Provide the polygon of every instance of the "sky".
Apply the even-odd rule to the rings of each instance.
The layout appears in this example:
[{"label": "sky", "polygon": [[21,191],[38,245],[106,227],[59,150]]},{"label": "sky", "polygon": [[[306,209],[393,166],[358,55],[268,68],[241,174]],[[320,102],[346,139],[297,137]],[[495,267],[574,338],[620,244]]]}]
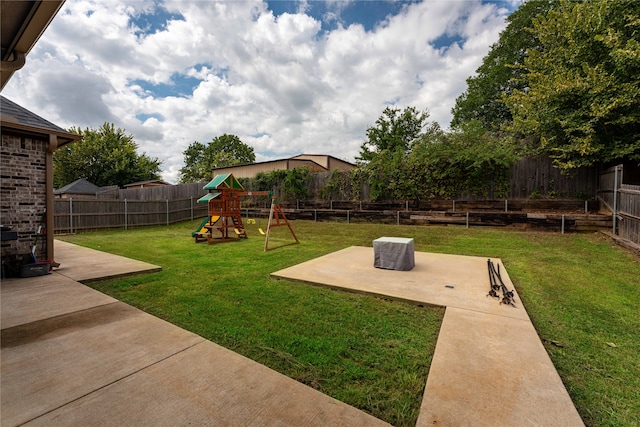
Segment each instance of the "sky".
[{"label": "sky", "polygon": [[429,120],[448,128],[456,98],[466,90],[466,79],[472,76],[505,26],[505,18],[519,6],[522,0],[433,0],[411,1],[387,0],[247,1],[67,0],[29,55],[25,66],[15,73],[1,94],[62,128],[97,128],[107,121],[131,134],[142,153],[162,160],[162,179],[177,184],[185,150],[194,141],[205,143],[222,134],[234,134],[253,149],[259,162],[303,154],[327,154],[353,163],[367,134],[387,106],[400,109],[411,107],[430,112]]}]

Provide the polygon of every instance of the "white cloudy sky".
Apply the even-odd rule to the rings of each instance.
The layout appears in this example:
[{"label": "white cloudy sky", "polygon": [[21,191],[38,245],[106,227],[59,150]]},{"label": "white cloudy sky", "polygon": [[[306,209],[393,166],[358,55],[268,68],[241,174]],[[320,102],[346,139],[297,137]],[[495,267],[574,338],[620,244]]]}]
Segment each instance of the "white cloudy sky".
[{"label": "white cloudy sky", "polygon": [[342,0],[308,1],[166,1],[68,0],[31,52],[23,69],[15,73],[3,91],[3,95],[62,127],[97,127],[108,121],[132,134],[140,150],[163,161],[163,179],[176,183],[186,147],[195,140],[205,143],[225,133],[238,135],[242,141],[254,148],[258,162],[302,153],[327,154],[353,162],[369,128],[387,106],[429,109],[431,118],[447,128],[455,100],[466,88],[466,78],[472,75],[505,26],[505,18],[520,4],[520,0],[497,1],[477,0],[367,1]]}]

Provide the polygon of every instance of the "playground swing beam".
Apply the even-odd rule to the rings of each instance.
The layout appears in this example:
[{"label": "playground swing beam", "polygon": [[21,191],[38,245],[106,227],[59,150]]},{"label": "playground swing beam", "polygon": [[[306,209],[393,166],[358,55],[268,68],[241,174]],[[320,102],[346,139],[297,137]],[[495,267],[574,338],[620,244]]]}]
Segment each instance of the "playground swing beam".
[{"label": "playground swing beam", "polygon": [[[284,225],[285,224],[280,224],[280,215],[289,229],[292,235],[295,240],[295,244],[300,243],[286,216],[278,204],[275,203],[275,197],[272,197],[272,201],[270,209],[268,224],[266,233],[260,228],[259,230],[261,234],[265,234],[265,239],[264,251],[266,252],[268,249],[269,240],[271,228]],[[274,225],[273,221],[274,212],[276,220]]]}]

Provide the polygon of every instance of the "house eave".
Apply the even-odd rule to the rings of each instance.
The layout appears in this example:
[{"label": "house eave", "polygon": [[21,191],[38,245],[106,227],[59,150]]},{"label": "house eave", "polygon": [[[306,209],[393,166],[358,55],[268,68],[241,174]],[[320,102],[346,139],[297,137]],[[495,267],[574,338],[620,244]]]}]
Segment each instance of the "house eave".
[{"label": "house eave", "polygon": [[65,0],[42,0],[34,1],[12,0],[1,0],[2,23],[2,52],[1,57],[2,65],[0,75],[0,90],[4,88],[14,72],[21,68],[21,65],[12,66],[12,62],[27,55],[44,32],[63,4]]},{"label": "house eave", "polygon": [[58,143],[57,148],[82,139],[81,135],[74,134],[66,132],[32,126],[3,120],[4,121],[0,121],[0,125],[2,129],[2,133],[11,133],[11,132],[39,137],[46,137],[47,139],[51,135],[55,135],[58,139]]}]

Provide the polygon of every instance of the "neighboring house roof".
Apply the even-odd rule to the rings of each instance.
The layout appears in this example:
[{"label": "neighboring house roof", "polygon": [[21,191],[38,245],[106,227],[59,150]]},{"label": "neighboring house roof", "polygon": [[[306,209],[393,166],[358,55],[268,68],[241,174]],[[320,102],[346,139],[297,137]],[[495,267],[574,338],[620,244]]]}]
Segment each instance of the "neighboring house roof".
[{"label": "neighboring house roof", "polygon": [[9,128],[22,133],[32,133],[41,135],[45,134],[53,134],[58,136],[58,148],[64,145],[82,138],[82,136],[71,133],[17,104],[1,95],[0,96],[0,123],[4,131]]},{"label": "neighboring house roof", "polygon": [[162,180],[146,180],[148,181],[144,181],[136,182],[124,185],[124,188],[141,187],[159,186],[166,185],[172,185]]},{"label": "neighboring house roof", "polygon": [[355,168],[355,165],[351,163],[341,159],[335,157],[330,155],[320,154],[301,154],[290,158],[291,159],[303,159],[310,160],[322,166],[327,169],[330,169],[330,164],[332,160],[349,165]]},{"label": "neighboring house roof", "polygon": [[54,190],[54,194],[77,194],[94,195],[101,190],[101,188],[82,178],[81,178],[57,190]]},{"label": "neighboring house roof", "polygon": [[[316,164],[324,169],[328,169],[328,164],[329,158],[345,164],[355,167],[356,165],[341,159],[335,157],[330,155],[306,154],[300,154],[295,156],[281,159],[270,160],[261,162],[256,162],[252,163],[229,166],[229,168],[238,167],[250,166],[255,165],[266,164],[280,162],[290,160],[295,160],[308,161]],[[218,169],[224,169],[223,167]]]},{"label": "neighboring house roof", "polygon": [[2,23],[0,27],[1,55],[2,66],[0,68],[0,89],[3,89],[15,71],[19,70],[26,63],[26,56],[43,33],[64,2],[64,0],[31,1],[21,0],[0,0],[0,14],[2,18]]},{"label": "neighboring house roof", "polygon": [[290,170],[299,167],[306,167],[313,172],[329,172],[337,169],[344,171],[350,170],[356,167],[354,164],[329,155],[309,154],[301,154],[293,157],[254,163],[217,168],[212,169],[212,174],[234,173],[237,177],[246,178],[254,177],[258,173],[262,172],[267,173],[276,170]]}]

